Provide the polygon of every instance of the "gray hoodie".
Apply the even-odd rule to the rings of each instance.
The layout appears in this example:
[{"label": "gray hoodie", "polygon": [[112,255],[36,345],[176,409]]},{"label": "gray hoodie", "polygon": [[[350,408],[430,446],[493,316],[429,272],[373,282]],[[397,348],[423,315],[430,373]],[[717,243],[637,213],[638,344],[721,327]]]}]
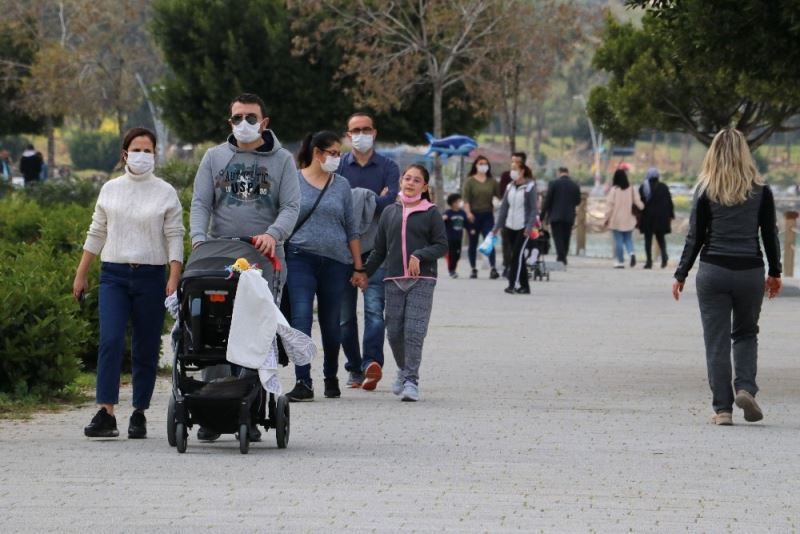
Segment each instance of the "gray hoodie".
[{"label": "gray hoodie", "polygon": [[231,134],[226,142],[208,150],[202,160],[195,178],[190,217],[190,234],[193,245],[212,237],[250,236],[268,233],[280,244],[291,234],[297,220],[299,211],[299,186],[295,164],[291,153],[283,148],[271,130],[265,130],[262,134],[265,144],[253,151],[244,151],[238,147],[235,139]]}]

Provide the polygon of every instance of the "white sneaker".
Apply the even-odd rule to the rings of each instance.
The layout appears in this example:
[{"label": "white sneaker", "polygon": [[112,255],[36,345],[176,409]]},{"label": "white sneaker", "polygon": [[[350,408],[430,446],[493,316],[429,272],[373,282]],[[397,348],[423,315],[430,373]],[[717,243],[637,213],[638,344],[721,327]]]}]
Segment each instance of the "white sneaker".
[{"label": "white sneaker", "polygon": [[614,268],[617,269],[624,269],[625,267],[624,263],[620,262],[618,262],[614,264]]},{"label": "white sneaker", "polygon": [[419,395],[418,386],[412,382],[406,381],[403,387],[402,394],[402,401],[407,402],[415,402],[419,400]]},{"label": "white sneaker", "polygon": [[392,393],[397,396],[402,395],[404,388],[403,379],[399,375],[392,384],[391,389]]}]

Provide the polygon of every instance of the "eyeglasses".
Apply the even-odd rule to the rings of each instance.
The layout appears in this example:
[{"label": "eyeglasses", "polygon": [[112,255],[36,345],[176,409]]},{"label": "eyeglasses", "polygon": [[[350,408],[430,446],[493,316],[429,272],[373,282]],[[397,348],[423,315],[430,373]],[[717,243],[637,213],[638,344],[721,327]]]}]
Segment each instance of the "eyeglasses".
[{"label": "eyeglasses", "polygon": [[327,149],[319,149],[320,151],[329,155],[333,157],[340,157],[342,152],[338,151],[334,151]]},{"label": "eyeglasses", "polygon": [[365,127],[363,128],[355,128],[348,130],[347,134],[348,133],[352,135],[367,134],[371,134],[375,131],[374,128],[370,127]]},{"label": "eyeglasses", "polygon": [[243,121],[241,120],[246,120],[249,124],[254,125],[260,122],[257,115],[253,113],[249,113],[245,115],[240,114],[236,114],[230,117],[230,122],[234,125],[238,125]]}]

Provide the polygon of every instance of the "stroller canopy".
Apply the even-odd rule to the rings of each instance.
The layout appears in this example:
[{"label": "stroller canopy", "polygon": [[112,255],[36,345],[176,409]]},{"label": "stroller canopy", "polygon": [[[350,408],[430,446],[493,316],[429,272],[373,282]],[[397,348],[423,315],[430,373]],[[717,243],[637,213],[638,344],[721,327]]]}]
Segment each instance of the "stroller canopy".
[{"label": "stroller canopy", "polygon": [[245,258],[251,264],[258,264],[264,271],[271,270],[271,265],[268,259],[262,255],[257,249],[247,242],[229,239],[216,239],[202,242],[191,252],[185,268],[184,277],[201,276],[213,274],[226,275],[225,268],[233,263],[239,258]]}]

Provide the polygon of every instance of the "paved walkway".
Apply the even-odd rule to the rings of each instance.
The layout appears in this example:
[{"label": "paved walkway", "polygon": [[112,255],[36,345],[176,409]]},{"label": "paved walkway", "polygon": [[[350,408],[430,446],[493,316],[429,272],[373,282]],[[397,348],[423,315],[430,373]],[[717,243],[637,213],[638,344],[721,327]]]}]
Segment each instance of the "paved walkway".
[{"label": "paved walkway", "polygon": [[[760,424],[744,424],[738,412],[735,427],[721,428],[709,426],[710,404],[693,283],[678,304],[671,300],[669,271],[611,270],[609,263],[577,259],[567,272],[554,273],[550,283],[534,283],[534,296],[505,296],[502,281],[443,279],[438,287],[422,371],[422,401],[415,405],[397,401],[383,381],[375,393],[345,390],[343,398],[293,406],[290,448],[277,451],[271,432],[244,457],[230,436],[213,444],[199,444],[192,433],[186,455],[167,447],[164,430],[168,383],[160,381],[149,417],[151,437],[144,441],[88,441],[81,432],[95,410],[91,405],[66,413],[39,416],[32,422],[0,422],[0,528],[3,532],[210,531],[361,532],[508,531],[577,532],[678,531],[701,532],[794,532],[800,530],[800,421],[799,298],[789,296],[765,303],[761,329],[760,400],[767,418]],[[129,409],[122,408],[119,426],[125,431]],[[285,370],[284,386],[291,384],[291,369]]]}]

